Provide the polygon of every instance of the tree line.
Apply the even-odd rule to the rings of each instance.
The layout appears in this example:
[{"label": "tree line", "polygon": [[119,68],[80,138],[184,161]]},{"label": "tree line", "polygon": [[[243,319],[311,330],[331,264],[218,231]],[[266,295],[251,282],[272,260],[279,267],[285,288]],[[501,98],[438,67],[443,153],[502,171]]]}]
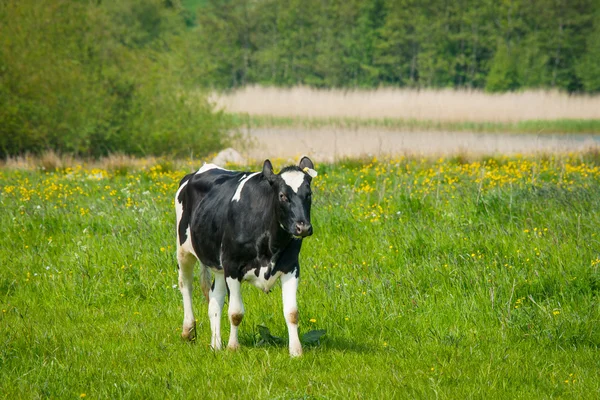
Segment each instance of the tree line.
[{"label": "tree line", "polygon": [[532,88],[554,88],[573,92],[594,93],[600,91],[600,1],[594,0],[185,0],[1,0],[0,5],[0,157],[29,153],[38,153],[48,149],[94,157],[117,151],[135,155],[201,155],[220,149],[227,143],[230,120],[207,101],[208,90],[237,88],[250,84],[283,86],[304,85],[326,88],[373,88],[383,86],[418,88],[463,88],[502,91]]},{"label": "tree line", "polygon": [[210,0],[195,9],[194,30],[198,46],[195,62],[203,63],[206,73],[202,78],[205,85],[229,88],[252,84],[287,86],[301,84],[319,87],[368,87],[389,86],[419,88],[474,88],[495,92],[532,88],[552,88],[574,92],[600,92],[600,3],[596,0],[293,0],[286,1],[270,0]]}]

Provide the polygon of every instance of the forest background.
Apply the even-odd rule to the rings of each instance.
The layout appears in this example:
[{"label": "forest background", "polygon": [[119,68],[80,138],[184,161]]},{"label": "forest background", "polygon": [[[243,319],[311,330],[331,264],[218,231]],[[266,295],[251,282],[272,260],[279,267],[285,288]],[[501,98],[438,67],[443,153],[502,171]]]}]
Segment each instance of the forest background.
[{"label": "forest background", "polygon": [[252,85],[288,87],[299,85],[321,88],[448,88],[499,92],[532,89],[555,89],[579,95],[600,92],[600,3],[594,0],[474,1],[427,0],[317,1],[129,0],[125,1],[7,0],[0,4],[0,157],[40,153],[48,149],[83,156],[97,157],[116,152],[134,155],[162,155],[183,156],[208,154],[227,145],[232,119],[208,101],[210,90],[227,90]]}]

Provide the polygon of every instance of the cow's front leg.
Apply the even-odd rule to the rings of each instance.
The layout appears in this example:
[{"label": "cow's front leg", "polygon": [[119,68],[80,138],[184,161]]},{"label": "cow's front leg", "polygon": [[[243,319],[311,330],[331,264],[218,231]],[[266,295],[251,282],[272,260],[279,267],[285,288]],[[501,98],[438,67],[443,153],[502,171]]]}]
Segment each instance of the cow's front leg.
[{"label": "cow's front leg", "polygon": [[289,342],[289,352],[292,357],[300,356],[302,353],[302,348],[298,334],[298,323],[299,317],[296,297],[299,278],[296,276],[297,270],[290,272],[281,276],[282,288],[283,311],[288,330]]},{"label": "cow's front leg", "polygon": [[211,347],[215,350],[220,350],[222,347],[221,332],[220,334],[221,324],[221,320],[222,310],[227,290],[224,275],[221,271],[221,273],[215,273],[212,287],[209,293],[209,300],[208,311],[211,328]]},{"label": "cow's front leg", "polygon": [[194,340],[196,333],[196,323],[193,312],[192,303],[193,277],[193,271],[196,260],[194,256],[180,247],[177,252],[179,271],[178,284],[183,300],[184,315],[182,333],[182,338],[188,340]]},{"label": "cow's front leg", "polygon": [[238,327],[242,321],[244,314],[244,308],[241,293],[241,283],[239,280],[231,278],[226,278],[227,285],[229,289],[229,301],[228,314],[231,328],[228,345],[227,347],[234,350],[239,348],[238,335]]}]

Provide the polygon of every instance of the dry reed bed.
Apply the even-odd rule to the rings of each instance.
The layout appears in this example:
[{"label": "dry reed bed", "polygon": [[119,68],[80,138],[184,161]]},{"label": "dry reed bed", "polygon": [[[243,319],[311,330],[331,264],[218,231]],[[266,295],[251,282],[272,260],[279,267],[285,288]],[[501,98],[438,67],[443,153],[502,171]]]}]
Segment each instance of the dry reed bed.
[{"label": "dry reed bed", "polygon": [[165,157],[147,157],[141,158],[118,153],[112,154],[99,159],[80,158],[67,154],[62,154],[49,150],[39,155],[26,155],[10,157],[0,161],[0,169],[15,170],[38,170],[50,172],[76,168],[80,167],[91,170],[96,169],[106,171],[113,174],[122,175],[135,171],[139,171],[160,165],[162,170],[184,169],[192,165],[201,165],[201,160],[189,160],[173,159]]},{"label": "dry reed bed", "polygon": [[337,117],[368,118],[391,118],[459,122],[515,122],[527,120],[579,119],[600,119],[600,96],[572,95],[556,91],[532,91],[492,94],[470,90],[423,90],[382,88],[374,90],[322,90],[305,87],[296,87],[287,89],[268,87],[250,86],[229,93],[213,94],[210,99],[220,108],[233,113],[247,113],[253,115],[267,115],[284,117]]}]

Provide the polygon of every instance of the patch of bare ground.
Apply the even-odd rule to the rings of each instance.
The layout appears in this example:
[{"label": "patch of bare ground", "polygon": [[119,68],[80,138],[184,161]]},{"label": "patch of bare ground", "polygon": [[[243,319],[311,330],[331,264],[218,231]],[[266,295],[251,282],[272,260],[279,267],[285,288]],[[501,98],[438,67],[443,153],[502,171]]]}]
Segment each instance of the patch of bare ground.
[{"label": "patch of bare ground", "polygon": [[461,154],[468,154],[474,156],[503,154],[508,155],[524,154],[580,152],[600,148],[600,135],[560,135],[502,134],[461,132],[417,131],[413,132],[365,129],[348,130],[332,128],[315,129],[289,128],[260,128],[249,130],[246,134],[252,139],[245,143],[252,143],[236,147],[246,159],[255,160],[276,157],[293,160],[299,159],[301,155],[309,155],[320,162],[331,162],[345,158],[378,157],[392,157],[401,155],[434,157]]}]

